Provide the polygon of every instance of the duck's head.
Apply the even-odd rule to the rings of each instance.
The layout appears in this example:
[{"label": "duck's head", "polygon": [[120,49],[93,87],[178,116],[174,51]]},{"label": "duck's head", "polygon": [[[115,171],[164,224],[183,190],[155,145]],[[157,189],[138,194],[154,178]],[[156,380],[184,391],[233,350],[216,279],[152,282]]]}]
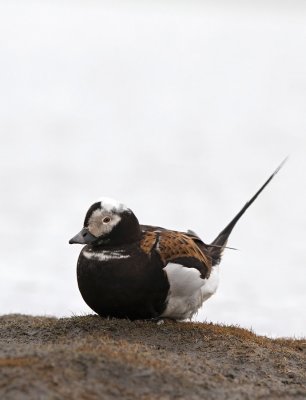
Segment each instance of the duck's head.
[{"label": "duck's head", "polygon": [[91,205],[86,214],[83,229],[68,242],[72,244],[76,243],[81,244],[89,244],[94,246],[105,245],[121,245],[135,242],[135,241],[139,240],[141,232],[138,220],[132,211],[123,204],[115,200],[108,198],[103,198]]}]

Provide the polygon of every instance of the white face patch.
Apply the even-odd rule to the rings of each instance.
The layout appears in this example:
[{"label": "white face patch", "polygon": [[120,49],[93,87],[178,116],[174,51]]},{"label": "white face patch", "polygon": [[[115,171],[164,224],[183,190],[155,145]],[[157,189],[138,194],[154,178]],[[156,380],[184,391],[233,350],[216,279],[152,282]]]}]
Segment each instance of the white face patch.
[{"label": "white face patch", "polygon": [[125,259],[130,257],[130,255],[126,254],[125,254],[123,250],[119,250],[113,251],[105,250],[101,252],[88,251],[84,251],[82,254],[88,259],[96,260],[101,261],[109,261],[121,259]]},{"label": "white face patch", "polygon": [[119,214],[103,209],[96,209],[91,215],[88,221],[88,229],[91,234],[97,237],[101,237],[111,232],[114,227],[120,222],[121,218]]}]

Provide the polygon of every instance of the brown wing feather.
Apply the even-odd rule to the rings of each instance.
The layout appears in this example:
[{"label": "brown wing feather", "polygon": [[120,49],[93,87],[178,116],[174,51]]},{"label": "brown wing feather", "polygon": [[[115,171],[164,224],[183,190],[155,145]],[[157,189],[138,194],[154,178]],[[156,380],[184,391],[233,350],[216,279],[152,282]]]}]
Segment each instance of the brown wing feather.
[{"label": "brown wing feather", "polygon": [[[196,236],[175,231],[164,230],[160,231],[144,231],[140,245],[141,249],[147,254],[150,254],[154,247],[157,252],[158,252],[164,265],[172,261],[180,259],[187,259],[189,258],[195,260],[203,266],[200,269],[202,274],[203,272],[206,278],[210,275],[211,267],[211,260],[209,256],[205,254],[205,244]],[[197,245],[196,241],[199,242]]]},{"label": "brown wing feather", "polygon": [[142,237],[140,244],[140,248],[147,254],[151,254],[150,253],[156,242],[158,238],[158,233],[153,231],[145,231],[147,232],[143,232]]},{"label": "brown wing feather", "polygon": [[183,233],[172,231],[165,231],[160,233],[160,238],[159,242],[158,247],[161,257],[164,262],[168,262],[177,258],[186,257],[192,257],[197,259],[207,266],[210,264],[210,260],[200,249],[195,242],[193,238]]}]

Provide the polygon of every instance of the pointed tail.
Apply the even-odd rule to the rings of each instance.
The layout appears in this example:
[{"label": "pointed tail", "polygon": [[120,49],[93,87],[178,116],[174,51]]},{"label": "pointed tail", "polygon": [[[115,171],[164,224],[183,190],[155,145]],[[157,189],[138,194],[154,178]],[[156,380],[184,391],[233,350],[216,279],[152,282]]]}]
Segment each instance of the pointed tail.
[{"label": "pointed tail", "polygon": [[255,200],[258,196],[270,182],[283,166],[288,158],[287,156],[273,173],[255,194],[245,205],[239,212],[232,220],[219,234],[213,242],[209,246],[208,250],[211,257],[212,257],[213,265],[220,263],[223,251],[226,245],[228,238],[234,227],[241,217],[250,206]]}]

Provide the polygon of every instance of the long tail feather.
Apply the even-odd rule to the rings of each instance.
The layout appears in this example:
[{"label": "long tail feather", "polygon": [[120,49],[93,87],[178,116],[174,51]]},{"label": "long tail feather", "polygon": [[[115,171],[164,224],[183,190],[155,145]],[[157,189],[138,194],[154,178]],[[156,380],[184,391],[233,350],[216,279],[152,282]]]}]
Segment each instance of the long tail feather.
[{"label": "long tail feather", "polygon": [[213,261],[213,265],[218,264],[221,259],[222,253],[226,245],[228,238],[234,227],[241,217],[256,199],[259,195],[270,182],[283,166],[289,157],[286,157],[273,173],[255,194],[244,206],[238,213],[231,221],[219,234],[216,238],[211,244],[212,245],[209,250],[210,255]]}]

